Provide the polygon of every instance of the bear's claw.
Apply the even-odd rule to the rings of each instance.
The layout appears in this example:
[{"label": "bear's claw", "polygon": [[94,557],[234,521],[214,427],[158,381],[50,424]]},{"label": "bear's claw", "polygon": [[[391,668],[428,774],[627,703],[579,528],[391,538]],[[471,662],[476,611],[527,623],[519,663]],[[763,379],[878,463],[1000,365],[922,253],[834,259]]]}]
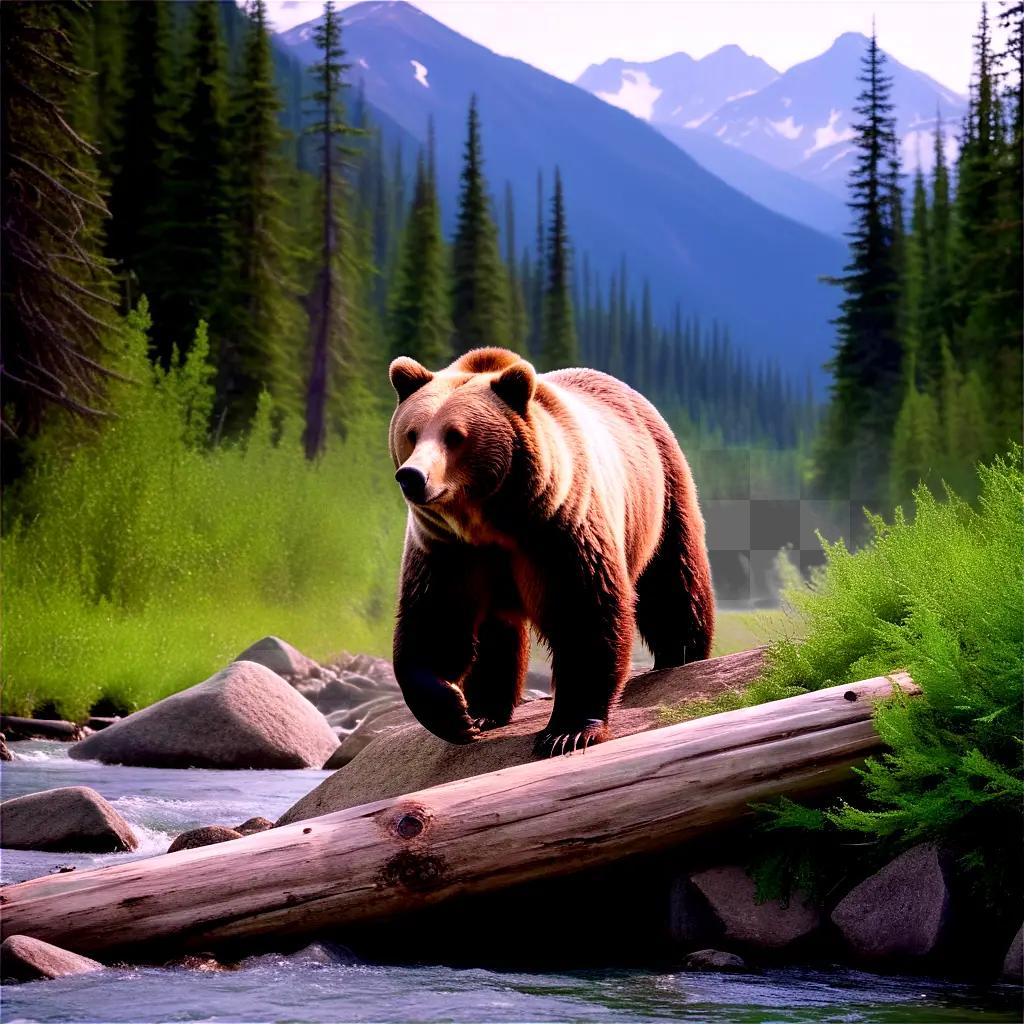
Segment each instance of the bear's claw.
[{"label": "bear's claw", "polygon": [[576,752],[585,753],[588,745],[601,742],[608,737],[606,724],[602,720],[588,719],[585,726],[581,729],[557,733],[547,729],[538,735],[534,744],[534,753],[553,757],[557,754],[563,756],[571,755]]}]

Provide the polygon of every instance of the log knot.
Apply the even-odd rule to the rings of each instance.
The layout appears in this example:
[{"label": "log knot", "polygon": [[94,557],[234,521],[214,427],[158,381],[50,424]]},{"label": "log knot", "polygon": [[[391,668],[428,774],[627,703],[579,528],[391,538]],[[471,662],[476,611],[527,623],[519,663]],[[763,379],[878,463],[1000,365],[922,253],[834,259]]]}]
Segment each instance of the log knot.
[{"label": "log knot", "polygon": [[403,802],[397,806],[389,809],[383,816],[380,823],[385,833],[392,837],[405,841],[409,841],[421,837],[429,826],[432,818],[431,812],[422,804],[407,802]]}]

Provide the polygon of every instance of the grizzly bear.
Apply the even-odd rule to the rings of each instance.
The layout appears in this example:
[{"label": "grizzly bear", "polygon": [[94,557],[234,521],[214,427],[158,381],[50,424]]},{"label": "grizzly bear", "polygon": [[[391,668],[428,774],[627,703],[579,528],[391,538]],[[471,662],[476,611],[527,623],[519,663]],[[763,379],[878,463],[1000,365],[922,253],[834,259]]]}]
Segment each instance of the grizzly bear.
[{"label": "grizzly bear", "polygon": [[634,633],[638,630],[660,669],[707,657],[713,644],[714,604],[702,517],[689,467],[670,429],[652,405],[624,383],[599,371],[572,368],[538,375],[531,364],[506,349],[474,349],[435,374],[406,356],[392,361],[389,377],[399,399],[390,427],[390,451],[409,510],[394,642],[394,669],[408,707],[426,728],[449,743],[467,743],[484,730],[507,724],[520,699],[528,660],[530,624],[551,650],[554,699],[550,721],[535,743],[537,753],[568,753],[609,738],[609,713],[630,671]]}]

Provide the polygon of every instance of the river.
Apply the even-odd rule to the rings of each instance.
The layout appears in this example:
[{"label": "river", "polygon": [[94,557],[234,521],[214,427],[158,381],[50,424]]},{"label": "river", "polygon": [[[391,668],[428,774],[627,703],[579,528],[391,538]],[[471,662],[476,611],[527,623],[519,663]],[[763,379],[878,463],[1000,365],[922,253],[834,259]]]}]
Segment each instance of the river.
[{"label": "river", "polygon": [[[549,973],[502,972],[434,966],[383,966],[359,962],[339,949],[315,944],[296,954],[252,957],[230,972],[209,973],[178,967],[134,967],[53,981],[3,987],[3,1024],[43,1022],[329,1022],[615,1022],[683,1021],[740,1024],[779,1022],[841,1022],[845,1024],[925,1024],[929,1022],[1020,1021],[1020,990],[1008,985],[982,986],[921,978],[881,976],[839,967],[772,969],[733,975],[610,969]],[[58,786],[89,785],[101,793],[131,823],[141,841],[133,854],[92,855],[2,851],[0,878],[4,884],[45,874],[64,864],[81,869],[163,853],[174,836],[190,828],[212,823],[237,824],[257,814],[274,819],[328,774],[316,771],[238,771],[138,769],[69,760],[63,744],[35,740],[11,745],[17,759],[2,766],[0,778],[3,799]]]}]

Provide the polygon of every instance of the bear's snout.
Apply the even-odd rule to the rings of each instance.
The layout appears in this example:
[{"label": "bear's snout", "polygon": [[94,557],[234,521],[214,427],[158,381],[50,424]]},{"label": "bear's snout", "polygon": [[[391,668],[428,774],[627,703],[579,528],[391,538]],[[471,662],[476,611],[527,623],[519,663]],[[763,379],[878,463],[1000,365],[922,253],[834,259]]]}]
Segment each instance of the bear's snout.
[{"label": "bear's snout", "polygon": [[403,466],[397,472],[395,478],[401,488],[405,498],[414,503],[421,503],[425,500],[426,494],[427,478],[422,471],[412,466]]}]

